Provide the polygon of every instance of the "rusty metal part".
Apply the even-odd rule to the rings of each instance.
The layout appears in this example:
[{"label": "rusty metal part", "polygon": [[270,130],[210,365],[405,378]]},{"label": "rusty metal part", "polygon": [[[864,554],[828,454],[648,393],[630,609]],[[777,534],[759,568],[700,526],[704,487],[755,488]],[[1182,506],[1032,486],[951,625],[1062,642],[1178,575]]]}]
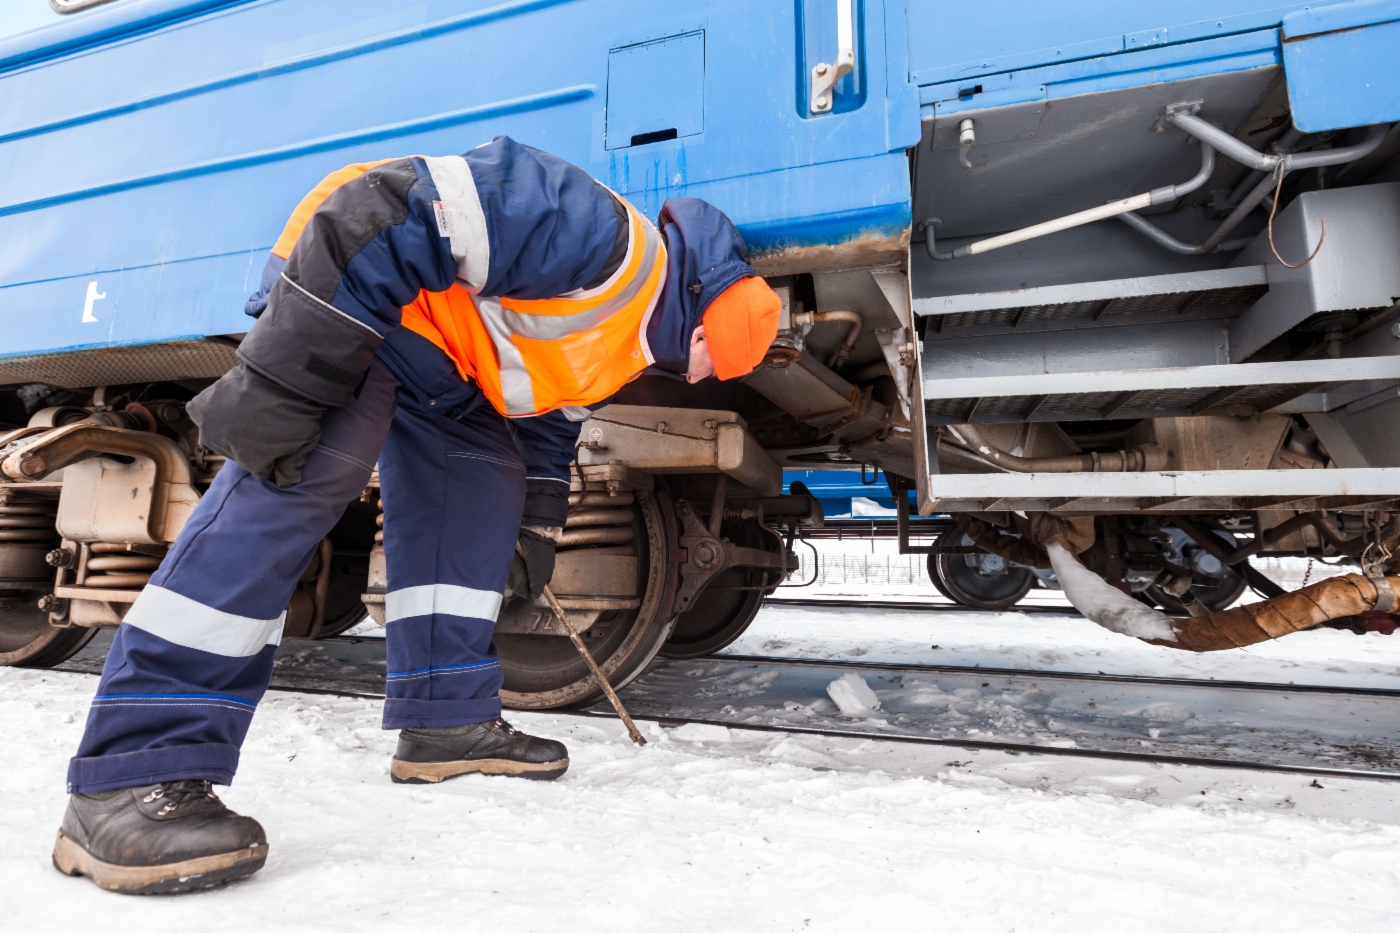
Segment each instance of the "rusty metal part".
[{"label": "rusty metal part", "polygon": [[714,577],[730,567],[751,567],[774,570],[785,575],[787,569],[786,548],[781,546],[778,554],[763,549],[739,546],[726,539],[722,540],[710,533],[709,527],[702,522],[689,502],[679,498],[676,502],[676,514],[682,526],[678,541],[685,554],[685,560],[680,567],[680,580],[673,609],[679,614],[692,608],[695,600]]},{"label": "rusty metal part", "polygon": [[588,650],[574,625],[547,584],[543,589],[542,595],[567,633],[574,646],[590,670],[595,681],[605,694],[609,702],[625,725],[632,741],[642,747],[646,742],[611,685]]},{"label": "rusty metal part", "polygon": [[760,495],[777,495],[782,490],[782,468],[750,433],[743,418],[731,411],[623,405],[609,405],[599,410],[582,425],[578,462],[583,468],[620,460],[628,469],[656,474],[681,473],[723,473]]},{"label": "rusty metal part", "polygon": [[958,526],[973,542],[980,549],[1014,563],[1039,569],[1051,569],[1051,564],[1045,551],[1027,538],[1004,534],[992,524],[970,516],[959,516],[956,521]]},{"label": "rusty metal part", "polygon": [[[59,532],[70,539],[155,544],[171,543],[198,502],[186,456],[174,442],[157,434],[104,425],[88,420],[46,431],[0,461],[0,475],[17,482],[36,482],[66,467],[57,520]],[[125,464],[108,459],[92,460],[106,453],[136,458],[137,463]]]},{"label": "rusty metal part", "polygon": [[159,567],[162,557],[133,551],[125,544],[106,542],[93,542],[86,547],[86,559],[80,558],[77,584],[83,587],[106,590],[139,590],[148,583],[153,572]]},{"label": "rusty metal part", "polygon": [[602,492],[570,492],[568,499],[569,510],[577,509],[610,508],[633,505],[635,501],[635,493],[623,490],[612,493]]},{"label": "rusty metal part", "polygon": [[791,315],[791,320],[794,325],[812,325],[825,322],[846,322],[852,325],[850,330],[828,365],[834,371],[838,371],[848,357],[864,326],[864,318],[858,312],[847,310],[832,310],[819,312],[799,312]]},{"label": "rusty metal part", "polygon": [[607,545],[627,543],[634,540],[635,530],[629,526],[613,526],[589,527],[565,530],[558,543],[560,549],[593,545]]},{"label": "rusty metal part", "polygon": [[566,521],[565,528],[577,528],[607,526],[627,524],[631,522],[634,514],[629,504],[618,508],[583,508],[577,509],[571,508]]},{"label": "rusty metal part", "polygon": [[952,433],[976,455],[989,464],[1012,472],[1033,473],[1134,472],[1153,472],[1165,469],[1167,462],[1167,451],[1158,445],[1148,444],[1128,450],[1029,458],[1019,457],[989,444],[976,426],[963,424],[947,426],[947,430]]},{"label": "rusty metal part", "polygon": [[1381,602],[1381,588],[1387,585],[1392,588],[1400,582],[1400,577],[1385,577],[1381,586],[1359,573],[1332,578],[1257,603],[1226,610],[1201,618],[1172,619],[1172,626],[1177,636],[1176,642],[1146,639],[1152,643],[1177,649],[1201,652],[1243,647],[1311,628],[1323,623],[1372,610]]},{"label": "rusty metal part", "polygon": [[382,496],[376,496],[378,511],[376,517],[377,529],[374,536],[374,544],[370,553],[366,590],[361,596],[361,600],[372,620],[381,627],[385,625],[387,620],[385,600],[385,591],[387,580],[387,567],[384,546],[384,517]]}]

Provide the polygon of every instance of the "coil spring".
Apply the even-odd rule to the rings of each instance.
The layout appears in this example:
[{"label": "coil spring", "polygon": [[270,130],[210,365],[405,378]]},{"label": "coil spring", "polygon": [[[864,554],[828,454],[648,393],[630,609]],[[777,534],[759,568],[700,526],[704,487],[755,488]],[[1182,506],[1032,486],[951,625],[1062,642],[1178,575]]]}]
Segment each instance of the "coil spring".
[{"label": "coil spring", "polygon": [[573,493],[569,498],[570,508],[564,531],[558,545],[559,549],[586,547],[606,547],[607,553],[634,554],[632,543],[635,537],[633,504],[635,496],[630,492],[622,492],[616,495],[604,493]]},{"label": "coil spring", "polygon": [[81,585],[89,587],[108,589],[138,589],[146,585],[161,562],[161,557],[129,551],[126,545],[113,543],[96,542],[89,546],[90,555],[86,565],[87,576]]},{"label": "coil spring", "polygon": [[32,504],[0,506],[0,542],[46,544],[53,542],[58,538],[55,528],[56,503],[32,503]]}]

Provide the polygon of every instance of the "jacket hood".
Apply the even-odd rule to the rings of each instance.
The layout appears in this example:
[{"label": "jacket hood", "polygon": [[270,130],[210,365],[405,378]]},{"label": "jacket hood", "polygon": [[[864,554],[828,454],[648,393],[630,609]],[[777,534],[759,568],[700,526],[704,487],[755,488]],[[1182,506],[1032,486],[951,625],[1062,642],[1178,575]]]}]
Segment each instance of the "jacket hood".
[{"label": "jacket hood", "polygon": [[658,223],[667,248],[667,268],[660,299],[648,325],[647,337],[657,368],[674,373],[684,373],[688,366],[690,338],[708,305],[724,291],[740,279],[757,275],[748,261],[744,241],[725,214],[709,203],[695,198],[667,199],[661,210]]}]

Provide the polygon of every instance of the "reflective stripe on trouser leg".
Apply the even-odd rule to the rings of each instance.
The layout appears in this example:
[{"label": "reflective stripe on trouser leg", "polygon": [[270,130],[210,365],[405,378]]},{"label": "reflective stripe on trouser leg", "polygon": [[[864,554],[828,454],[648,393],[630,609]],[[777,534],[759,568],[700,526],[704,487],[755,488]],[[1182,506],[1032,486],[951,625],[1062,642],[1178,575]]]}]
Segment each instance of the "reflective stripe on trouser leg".
[{"label": "reflective stripe on trouser leg", "polygon": [[524,468],[504,419],[486,404],[455,421],[424,407],[408,390],[403,389],[380,463],[385,515],[387,658],[385,729],[446,727],[488,720],[499,716],[502,676],[491,637],[518,532],[525,490]]},{"label": "reflective stripe on trouser leg", "polygon": [[322,420],[320,443],[307,460],[301,484],[285,489],[250,474],[232,462],[226,463],[120,628],[110,650],[77,755],[69,764],[69,789],[84,792],[187,778],[230,784],[253,712],[267,686],[287,604],[317,545],[367,483],[391,419],[396,381],[383,366],[375,364],[356,402],[327,413]]}]

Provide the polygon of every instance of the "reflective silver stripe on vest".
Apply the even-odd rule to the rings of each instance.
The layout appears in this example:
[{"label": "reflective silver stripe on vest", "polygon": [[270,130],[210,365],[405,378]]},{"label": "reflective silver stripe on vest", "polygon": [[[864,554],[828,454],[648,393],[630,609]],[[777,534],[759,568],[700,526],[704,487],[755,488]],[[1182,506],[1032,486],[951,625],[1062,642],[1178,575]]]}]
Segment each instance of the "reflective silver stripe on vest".
[{"label": "reflective silver stripe on vest", "polygon": [[[537,411],[532,383],[522,354],[511,338],[517,336],[540,341],[559,340],[596,327],[635,300],[650,278],[662,247],[660,234],[655,227],[643,220],[642,261],[636,273],[617,295],[591,308],[569,315],[536,315],[505,309],[496,298],[475,298],[477,310],[497,352],[502,393],[507,415],[514,417],[533,415]],[[621,268],[626,268],[630,263],[636,244],[631,241]],[[659,285],[649,304],[647,318],[660,292]],[[649,347],[643,349],[649,358]]]},{"label": "reflective silver stripe on vest", "polygon": [[508,416],[528,416],[535,413],[533,385],[520,350],[511,339],[512,333],[504,318],[504,310],[497,299],[477,297],[475,301],[480,317],[491,339],[497,354],[502,395]]}]

